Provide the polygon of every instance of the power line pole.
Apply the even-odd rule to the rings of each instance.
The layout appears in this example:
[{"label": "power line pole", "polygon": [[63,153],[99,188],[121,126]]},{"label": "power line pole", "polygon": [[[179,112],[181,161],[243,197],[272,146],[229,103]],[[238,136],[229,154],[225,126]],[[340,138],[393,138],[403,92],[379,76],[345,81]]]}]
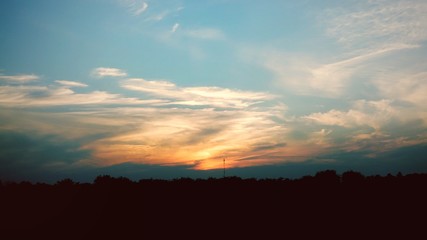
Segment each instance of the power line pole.
[{"label": "power line pole", "polygon": [[225,158],[223,158],[223,178],[225,178]]}]

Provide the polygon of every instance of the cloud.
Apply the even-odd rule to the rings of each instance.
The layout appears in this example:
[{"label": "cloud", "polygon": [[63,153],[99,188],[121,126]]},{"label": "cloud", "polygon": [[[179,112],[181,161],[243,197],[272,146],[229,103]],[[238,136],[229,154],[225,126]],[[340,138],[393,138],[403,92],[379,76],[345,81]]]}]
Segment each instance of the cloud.
[{"label": "cloud", "polygon": [[136,16],[140,15],[148,9],[148,5],[146,1],[138,0],[120,0],[120,1],[124,6],[128,8],[130,12]]},{"label": "cloud", "polygon": [[[427,135],[426,129],[427,123],[425,120],[427,116],[422,116],[411,107],[405,106],[391,100],[383,100],[374,101],[360,100],[354,102],[348,110],[344,111],[333,109],[323,113],[314,113],[301,117],[301,120],[312,127],[317,125],[323,132],[327,132],[324,139],[325,146],[334,151],[360,151],[364,150],[370,152],[370,157],[375,157],[375,153],[381,153],[408,146],[426,143]],[[314,134],[310,137],[314,140]]]},{"label": "cloud", "polygon": [[[80,151],[88,154],[73,158],[73,165],[84,166],[92,165],[104,167],[127,163],[155,166],[179,166],[201,170],[222,168],[222,158],[226,156],[229,167],[243,167],[306,161],[310,159],[332,159],[339,163],[339,156],[330,153],[353,153],[371,160],[375,155],[403,147],[426,143],[427,136],[427,95],[425,45],[427,38],[426,2],[420,1],[375,1],[368,0],[332,9],[312,11],[323,19],[316,23],[323,35],[316,31],[316,37],[295,45],[288,45],[280,39],[272,39],[273,44],[254,42],[252,59],[271,72],[282,89],[274,89],[275,93],[282,91],[283,97],[262,91],[237,89],[215,86],[183,86],[170,81],[128,77],[126,71],[118,68],[100,67],[92,70],[91,75],[96,78],[113,77],[120,78],[120,88],[115,92],[98,90],[76,88],[88,86],[83,82],[56,80],[54,84],[41,81],[31,84],[40,77],[33,75],[0,75],[0,134],[5,131],[26,135],[22,137],[4,134],[14,144],[21,142],[30,152],[44,149],[35,142],[48,136],[48,142],[40,140],[45,145],[68,141],[76,144],[60,153]],[[205,56],[204,44],[211,40],[225,40],[229,37],[219,28],[187,25],[182,21],[174,18],[181,9],[174,6],[153,5],[148,1],[124,1],[130,12],[144,18],[137,24],[143,24],[142,33],[162,40],[170,47],[184,47],[196,56]],[[28,141],[27,136],[35,136],[35,141]],[[265,50],[261,45],[273,46]],[[19,148],[12,153],[19,154]],[[9,148],[6,143],[4,152]]]},{"label": "cloud", "polygon": [[178,29],[180,25],[179,23],[175,23],[172,28],[171,31],[173,33],[175,33]]},{"label": "cloud", "polygon": [[3,80],[8,82],[23,83],[34,81],[39,79],[40,77],[36,75],[32,74],[28,75],[0,75],[0,80]]},{"label": "cloud", "polygon": [[382,48],[363,53],[359,53],[352,57],[330,63],[322,64],[317,60],[290,54],[266,53],[266,60],[262,63],[265,67],[273,72],[276,76],[278,82],[285,87],[291,89],[298,94],[305,95],[320,96],[330,98],[338,98],[350,92],[355,92],[353,82],[361,76],[365,76],[371,74],[373,75],[377,69],[373,66],[381,65],[385,58],[400,51],[413,49],[419,47],[418,45],[396,44]]},{"label": "cloud", "polygon": [[[335,169],[339,172],[344,172],[350,169],[361,172],[366,175],[376,175],[378,174],[385,175],[389,173],[396,174],[397,172],[408,173],[417,173],[426,171],[427,165],[423,158],[427,151],[427,145],[425,144],[417,144],[409,146],[405,146],[383,152],[379,152],[375,150],[364,149],[351,151],[338,151],[318,156],[318,159],[334,159],[335,162],[323,164],[323,169]],[[314,164],[307,160],[305,167],[310,169],[309,165]],[[371,155],[375,152],[375,156]]]},{"label": "cloud", "polygon": [[[402,77],[396,75],[397,81],[402,81],[401,92],[390,88],[382,94],[396,97],[371,100],[356,99],[350,106],[309,113],[301,117],[288,115],[288,106],[280,102],[280,98],[267,92],[232,89],[213,86],[202,86],[184,87],[167,80],[148,80],[141,78],[125,78],[119,82],[124,89],[135,91],[131,96],[140,96],[131,98],[118,94],[100,91],[82,93],[70,87],[80,84],[65,80],[56,80],[60,85],[35,86],[29,85],[8,85],[0,86],[0,132],[5,131],[29,134],[36,136],[52,136],[59,142],[71,141],[77,144],[73,149],[87,154],[78,159],[73,158],[72,167],[85,167],[90,166],[100,168],[127,163],[157,166],[184,166],[190,169],[205,170],[222,168],[222,158],[226,156],[228,168],[234,168],[287,163],[303,162],[333,152],[365,152],[373,158],[375,153],[382,153],[403,147],[426,143],[427,136],[425,116],[413,110],[420,108],[412,102],[423,101],[406,94],[418,88],[423,89],[424,74]],[[368,56],[341,61],[339,65],[354,64],[384,54],[376,52]]]},{"label": "cloud", "polygon": [[[425,61],[416,56],[416,52],[411,50],[425,51],[423,46],[427,38],[427,3],[420,1],[361,1],[348,7],[329,9],[324,12],[320,17],[328,35],[336,39],[343,49],[335,54],[339,56],[352,56],[344,60],[318,66],[314,66],[306,61],[294,67],[299,73],[295,73],[296,78],[311,79],[303,82],[307,85],[303,86],[296,80],[289,80],[289,72],[286,76],[287,69],[276,66],[271,67],[280,77],[285,86],[295,86],[300,92],[329,97],[340,97],[351,94],[355,97],[361,97],[361,91],[373,91],[368,89],[375,85],[383,93],[387,92],[385,82],[378,79],[395,79],[395,75],[404,72],[408,75],[418,75],[419,71],[407,65]],[[319,62],[318,59],[312,62]],[[399,58],[399,61],[393,60]]]},{"label": "cloud", "polygon": [[57,80],[54,82],[56,82],[64,86],[73,87],[86,87],[89,85],[78,82],[65,80]]},{"label": "cloud", "polygon": [[172,14],[182,11],[185,8],[183,7],[179,7],[172,9],[168,9],[151,14],[150,16],[146,18],[146,21],[154,21],[156,22],[164,20],[164,19]]},{"label": "cloud", "polygon": [[169,96],[173,95],[177,88],[175,84],[171,82],[164,80],[151,80],[153,81],[146,80],[142,78],[131,78],[123,81],[122,82],[121,86],[127,89],[140,91],[152,93],[158,93],[158,95],[163,96]]},{"label": "cloud", "polygon": [[[104,138],[86,145],[84,149],[93,151],[96,160],[91,164],[112,165],[121,162],[129,162],[164,165],[184,165],[193,166],[199,169],[206,169],[221,168],[221,156],[226,155],[231,165],[237,166],[242,165],[237,160],[252,153],[251,146],[255,146],[257,152],[267,153],[283,146],[279,144],[262,149],[257,148],[259,142],[275,142],[283,131],[269,118],[274,115],[266,111],[254,111],[249,109],[230,111],[218,111],[211,109],[188,109],[172,108],[164,109],[159,108],[155,109],[136,109],[133,114],[139,113],[142,118],[138,127],[130,131],[116,134],[112,137]],[[268,159],[264,159],[263,163],[268,163]]]},{"label": "cloud", "polygon": [[146,19],[148,21],[161,21],[167,16],[170,14],[170,11],[166,10],[167,11],[163,11],[159,13],[151,15],[151,16]]},{"label": "cloud", "polygon": [[327,27],[327,34],[332,37],[336,38],[338,42],[350,47],[358,46],[360,48],[377,48],[392,44],[417,44],[427,40],[427,5],[426,1],[410,0],[382,1],[377,0],[375,1],[361,1],[356,4],[348,5],[348,7],[336,8],[327,10],[321,17],[321,21],[325,23]]},{"label": "cloud", "polygon": [[279,148],[286,147],[286,143],[258,143],[257,145],[251,146],[253,147],[252,151],[262,151],[266,150],[275,149]]},{"label": "cloud", "polygon": [[48,136],[35,135],[28,132],[26,133],[3,130],[0,134],[0,175],[2,179],[15,180],[38,181],[43,178],[47,172],[57,172],[64,168],[68,168],[81,159],[90,156],[90,152],[85,150],[80,150],[78,143],[71,141],[59,141],[56,137]]},{"label": "cloud", "polygon": [[406,72],[391,72],[391,73],[380,75],[376,78],[374,82],[379,91],[382,96],[387,97],[391,99],[395,99],[405,101],[416,105],[422,108],[426,109],[425,104],[427,101],[427,72],[414,72],[416,73]]},{"label": "cloud", "polygon": [[169,81],[159,80],[153,80],[151,81],[140,78],[133,78],[122,81],[121,86],[126,89],[148,93],[149,94],[164,99],[168,99],[172,100],[171,104],[190,105],[194,106],[203,105],[217,107],[222,107],[243,108],[263,101],[270,100],[275,97],[271,94],[260,92],[242,91],[216,87],[179,87]]},{"label": "cloud", "polygon": [[123,77],[127,76],[127,74],[124,70],[116,68],[98,67],[100,68],[94,68],[96,69],[92,70],[91,75],[98,78],[109,77]]},{"label": "cloud", "polygon": [[6,106],[25,107],[34,107],[38,106],[40,107],[74,105],[91,105],[95,104],[99,105],[116,104],[121,105],[134,104],[138,104],[142,105],[147,104],[155,104],[164,103],[164,101],[152,99],[153,100],[142,100],[134,98],[127,98],[117,94],[113,94],[102,91],[95,91],[88,93],[77,93],[70,89],[69,86],[56,88],[52,87],[34,86],[0,86],[0,105]]},{"label": "cloud", "polygon": [[146,2],[142,2],[140,6],[139,7],[135,9],[134,14],[137,15],[138,15],[144,12],[148,8],[148,4]]},{"label": "cloud", "polygon": [[387,54],[392,53],[395,51],[414,48],[418,46],[401,44],[399,45],[391,46],[361,55],[356,56],[351,58],[328,64],[325,64],[315,68],[309,69],[312,77],[306,82],[310,88],[308,91],[325,93],[326,95],[335,97],[340,96],[346,92],[348,86],[348,81],[350,81],[362,71],[367,69],[372,61]]},{"label": "cloud", "polygon": [[392,119],[398,116],[398,111],[392,106],[392,102],[389,100],[372,101],[360,100],[353,103],[353,108],[347,111],[341,111],[333,109],[327,112],[323,113],[313,113],[307,116],[302,117],[303,119],[310,120],[322,125],[326,125],[339,126],[349,128],[354,128],[362,126],[368,126],[374,129],[379,131],[383,125]]},{"label": "cloud", "polygon": [[[353,3],[319,11],[318,18],[318,26],[325,34],[325,38],[320,37],[313,41],[312,45],[328,43],[329,51],[323,54],[314,47],[313,54],[307,53],[295,52],[278,48],[269,49],[261,48],[257,45],[251,50],[245,50],[247,56],[255,62],[273,73],[277,82],[286,91],[293,94],[315,96],[326,98],[336,98],[349,97],[353,99],[362,98],[364,93],[372,91],[372,85],[378,86],[376,78],[379,71],[407,68],[411,64],[425,62],[425,59],[417,56],[415,49],[419,51],[425,51],[424,45],[427,38],[427,2],[414,0],[402,1],[398,0],[390,1],[358,1]],[[407,74],[412,75],[418,73],[405,70]],[[391,59],[400,59],[401,62],[395,61]],[[393,77],[392,73],[385,77]],[[331,38],[336,41],[331,43]]]},{"label": "cloud", "polygon": [[[183,165],[190,168],[205,169],[221,168],[221,164],[217,160],[225,154],[230,165],[235,167],[265,164],[269,164],[269,156],[275,156],[275,161],[284,154],[290,154],[290,150],[282,154],[279,149],[283,149],[285,126],[278,126],[276,121],[283,116],[283,103],[278,107],[270,101],[276,97],[268,93],[238,90],[216,87],[180,87],[172,82],[162,80],[150,81],[139,78],[121,80],[122,87],[143,93],[142,99],[124,97],[120,95],[101,91],[82,93],[74,91],[70,86],[80,86],[80,83],[64,80],[56,80],[61,85],[33,86],[29,85],[21,86],[10,85],[0,86],[0,117],[2,124],[0,131],[30,133],[36,136],[54,136],[59,141],[73,141],[81,146],[77,149],[91,154],[74,162],[72,166],[109,166],[128,162],[142,164],[165,165]],[[263,156],[261,161],[254,160],[240,163],[239,160],[249,155]],[[143,100],[150,96],[149,100]]]},{"label": "cloud", "polygon": [[410,69],[402,70],[397,68],[380,74],[377,74],[372,84],[378,89],[378,94],[385,98],[393,99],[397,102],[399,102],[404,106],[401,112],[401,118],[421,119],[427,127],[427,107],[425,103],[427,99],[426,91],[427,93],[427,72]]},{"label": "cloud", "polygon": [[262,161],[252,161],[248,163],[239,163],[238,159],[246,157],[253,151],[263,155],[274,154],[280,156],[278,149],[283,148],[285,127],[277,125],[273,118],[278,117],[275,111],[268,108],[262,109],[241,109],[221,111],[210,108],[195,109],[171,107],[139,106],[118,106],[114,107],[108,106],[94,106],[87,108],[73,108],[78,110],[71,111],[66,108],[55,108],[46,112],[39,112],[34,107],[25,111],[11,108],[1,111],[2,129],[30,133],[34,135],[53,136],[57,138],[81,144],[80,150],[90,152],[91,156],[80,159],[76,164],[80,166],[108,166],[128,162],[143,164],[166,165],[183,165],[200,169],[208,169],[221,168],[221,163],[217,161],[225,154],[230,165],[234,167],[264,164],[269,164],[269,158],[265,157]]}]

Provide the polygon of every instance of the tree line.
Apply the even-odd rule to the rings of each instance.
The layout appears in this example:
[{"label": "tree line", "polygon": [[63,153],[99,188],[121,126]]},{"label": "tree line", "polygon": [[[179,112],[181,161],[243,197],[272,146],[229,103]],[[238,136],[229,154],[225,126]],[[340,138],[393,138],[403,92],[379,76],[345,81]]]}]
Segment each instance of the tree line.
[{"label": "tree line", "polygon": [[379,184],[411,184],[416,185],[421,184],[425,184],[427,180],[427,173],[415,173],[404,175],[400,172],[395,175],[389,174],[384,176],[378,175],[366,176],[359,172],[355,171],[349,171],[339,174],[334,170],[326,170],[317,172],[314,176],[308,175],[298,179],[280,178],[241,178],[236,176],[232,176],[221,178],[197,178],[197,179],[185,177],[170,180],[160,179],[142,179],[137,182],[125,177],[113,177],[109,175],[100,175],[94,179],[93,183],[81,183],[73,181],[70,177],[58,181],[54,184],[48,184],[39,182],[35,183],[27,181],[16,182],[10,181],[0,181],[0,189],[15,188],[42,187],[59,188],[66,188],[82,186],[104,186],[108,185],[113,186],[120,186],[124,187],[127,185],[142,185],[180,185],[191,184],[195,185],[200,184],[262,184],[303,185],[312,185],[335,186],[339,185],[346,186],[354,186],[361,185],[365,186]]},{"label": "tree line", "polygon": [[220,225],[240,233],[245,231],[289,229],[300,226],[309,226],[320,230],[329,228],[350,230],[357,226],[362,227],[375,226],[376,230],[382,229],[393,230],[409,225],[413,228],[423,228],[423,222],[415,219],[427,217],[427,174],[421,173],[405,175],[401,174],[381,176],[365,176],[359,172],[348,171],[338,175],[333,169],[317,172],[314,176],[305,176],[298,179],[279,178],[271,179],[262,179],[233,177],[200,179],[184,178],[170,180],[154,179],[144,179],[133,181],[125,177],[99,176],[91,183],[79,183],[69,179],[64,179],[53,184],[22,182],[1,182],[0,187],[0,209],[2,222],[0,229],[53,229],[67,231],[72,227],[76,232],[95,232],[105,229],[127,228],[138,229],[142,235],[150,233],[163,234],[178,233],[188,228],[208,233]]}]

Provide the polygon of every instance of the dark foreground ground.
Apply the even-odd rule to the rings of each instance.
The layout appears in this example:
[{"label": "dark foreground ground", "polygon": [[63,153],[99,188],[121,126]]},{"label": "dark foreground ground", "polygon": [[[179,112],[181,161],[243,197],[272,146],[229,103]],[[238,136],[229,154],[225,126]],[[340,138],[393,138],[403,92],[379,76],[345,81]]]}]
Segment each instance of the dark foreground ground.
[{"label": "dark foreground ground", "polygon": [[308,236],[322,239],[336,237],[344,239],[355,238],[371,239],[373,237],[383,239],[387,237],[410,239],[426,239],[427,231],[427,174],[375,176],[365,177],[355,172],[347,172],[340,176],[333,171],[318,172],[314,177],[308,176],[297,180],[281,179],[243,179],[231,177],[220,179],[177,179],[172,181],[158,180],[142,180],[136,183],[125,178],[114,178],[107,176],[100,176],[91,184],[78,184],[68,179],[61,181],[54,185],[22,183],[3,183],[0,188],[0,210],[1,217],[0,234],[10,239],[24,235],[42,234],[60,239],[69,238],[78,239],[87,237],[120,239],[130,233],[134,239],[185,239],[189,238],[206,239],[294,239],[295,235],[303,239]]}]

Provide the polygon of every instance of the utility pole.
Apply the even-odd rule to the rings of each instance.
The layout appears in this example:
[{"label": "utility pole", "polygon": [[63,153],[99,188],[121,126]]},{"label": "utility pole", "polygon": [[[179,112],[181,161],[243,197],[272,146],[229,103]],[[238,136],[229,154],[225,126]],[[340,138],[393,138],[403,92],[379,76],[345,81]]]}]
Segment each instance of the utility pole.
[{"label": "utility pole", "polygon": [[225,158],[223,158],[223,178],[225,178]]}]

